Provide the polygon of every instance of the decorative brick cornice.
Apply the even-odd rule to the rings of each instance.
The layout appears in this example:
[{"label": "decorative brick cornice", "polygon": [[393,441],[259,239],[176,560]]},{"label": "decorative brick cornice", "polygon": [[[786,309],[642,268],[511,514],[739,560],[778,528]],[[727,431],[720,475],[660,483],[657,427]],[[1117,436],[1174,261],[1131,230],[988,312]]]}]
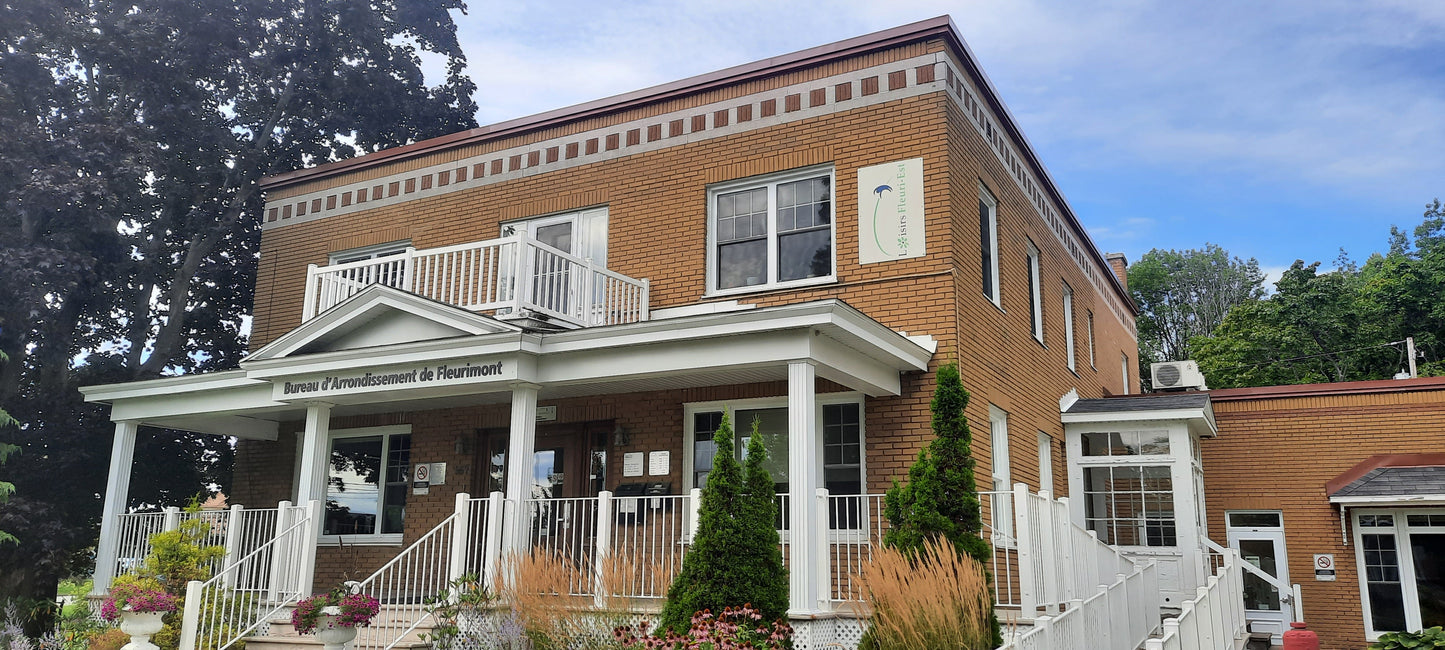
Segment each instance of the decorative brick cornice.
[{"label": "decorative brick cornice", "polygon": [[268,202],[263,227],[267,229],[318,220],[365,210],[667,148],[742,133],[943,90],[943,82],[936,70],[944,65],[944,54],[927,55],[676,111],[403,172],[310,192]]}]

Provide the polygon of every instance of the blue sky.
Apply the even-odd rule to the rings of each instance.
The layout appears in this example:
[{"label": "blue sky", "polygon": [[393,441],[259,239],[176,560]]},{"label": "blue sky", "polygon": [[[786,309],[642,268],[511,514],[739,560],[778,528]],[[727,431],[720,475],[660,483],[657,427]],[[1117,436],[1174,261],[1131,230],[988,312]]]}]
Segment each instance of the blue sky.
[{"label": "blue sky", "polygon": [[949,13],[1101,250],[1125,252],[1131,261],[1152,248],[1194,248],[1211,241],[1276,273],[1296,259],[1332,261],[1343,246],[1357,261],[1384,247],[1390,224],[1414,228],[1426,202],[1445,192],[1445,1],[1118,2],[960,1],[800,3],[782,0],[713,2],[471,1],[469,15],[457,17],[470,74],[478,84],[479,122],[489,124],[781,54]]}]

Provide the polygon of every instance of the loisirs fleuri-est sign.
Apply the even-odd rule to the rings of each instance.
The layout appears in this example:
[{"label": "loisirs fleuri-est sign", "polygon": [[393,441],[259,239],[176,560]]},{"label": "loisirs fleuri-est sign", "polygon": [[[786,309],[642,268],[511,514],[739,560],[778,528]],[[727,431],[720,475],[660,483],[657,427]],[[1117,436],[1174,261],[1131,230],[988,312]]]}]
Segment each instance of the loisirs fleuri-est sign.
[{"label": "loisirs fleuri-est sign", "polygon": [[905,160],[860,168],[858,172],[859,220],[859,264],[866,264],[924,256],[926,252],[923,192],[923,163],[921,158]]},{"label": "loisirs fleuri-est sign", "polygon": [[516,378],[515,364],[496,362],[460,362],[422,365],[411,367],[359,370],[342,373],[315,374],[297,378],[277,379],[274,384],[274,398],[283,401],[295,399],[447,385],[490,382]]}]

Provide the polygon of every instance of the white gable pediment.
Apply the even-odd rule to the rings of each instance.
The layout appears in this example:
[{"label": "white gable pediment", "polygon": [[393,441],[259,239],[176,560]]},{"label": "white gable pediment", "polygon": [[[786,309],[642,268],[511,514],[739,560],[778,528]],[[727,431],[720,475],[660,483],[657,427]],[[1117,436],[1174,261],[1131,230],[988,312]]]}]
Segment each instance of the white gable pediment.
[{"label": "white gable pediment", "polygon": [[517,326],[382,285],[372,285],[280,337],[249,357],[248,361],[276,359],[298,355],[359,349],[422,341],[520,331]]}]

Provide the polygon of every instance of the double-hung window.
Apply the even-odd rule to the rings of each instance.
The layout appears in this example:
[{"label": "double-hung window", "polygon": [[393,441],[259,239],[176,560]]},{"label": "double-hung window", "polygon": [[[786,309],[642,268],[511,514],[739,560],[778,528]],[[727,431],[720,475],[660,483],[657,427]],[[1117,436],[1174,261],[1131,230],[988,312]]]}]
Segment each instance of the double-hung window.
[{"label": "double-hung window", "polygon": [[323,535],[345,536],[350,543],[400,543],[404,525],[406,502],[409,490],[411,437],[409,425],[331,431]]},{"label": "double-hung window", "polygon": [[716,294],[821,283],[835,280],[835,238],[833,196],[834,173],[831,168],[813,168],[713,186],[709,192],[709,292]]},{"label": "double-hung window", "polygon": [[981,265],[981,279],[983,294],[997,306],[1001,306],[999,287],[997,209],[997,200],[980,182],[978,211],[979,221]]},{"label": "double-hung window", "polygon": [[1040,252],[1029,242],[1026,262],[1027,268],[1031,323],[1031,330],[1035,339],[1042,343],[1044,339],[1042,304],[1040,277]]},{"label": "double-hung window", "polygon": [[334,252],[329,255],[329,263],[335,265],[387,257],[404,253],[410,245],[410,241],[398,241],[355,248]]}]

